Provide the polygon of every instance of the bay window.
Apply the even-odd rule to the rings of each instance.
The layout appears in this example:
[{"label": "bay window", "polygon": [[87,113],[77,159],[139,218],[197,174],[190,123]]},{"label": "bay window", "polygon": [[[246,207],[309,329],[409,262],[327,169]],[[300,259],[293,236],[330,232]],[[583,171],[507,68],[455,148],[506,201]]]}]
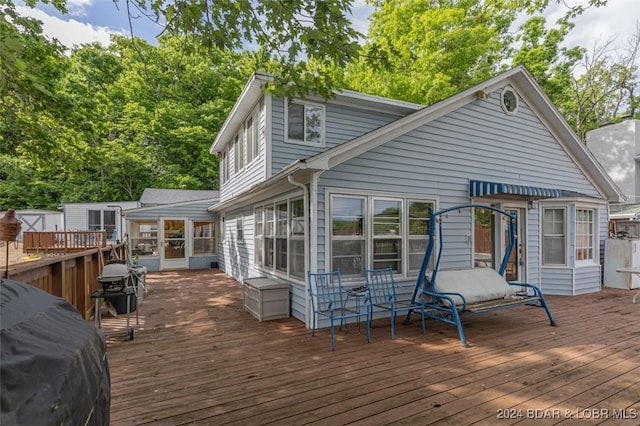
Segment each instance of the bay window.
[{"label": "bay window", "polygon": [[594,249],[595,233],[594,228],[594,210],[577,208],[576,211],[576,261],[589,260],[595,260],[594,255],[595,250]]},{"label": "bay window", "polygon": [[562,207],[545,207],[543,210],[542,227],[543,231],[542,242],[542,261],[543,265],[566,265],[566,208]]}]

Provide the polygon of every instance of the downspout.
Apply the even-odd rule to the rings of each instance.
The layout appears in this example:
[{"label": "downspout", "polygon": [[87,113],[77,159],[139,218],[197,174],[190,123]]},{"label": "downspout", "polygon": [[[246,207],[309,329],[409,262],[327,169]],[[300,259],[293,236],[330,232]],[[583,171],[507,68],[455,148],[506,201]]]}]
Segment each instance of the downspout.
[{"label": "downspout", "polygon": [[311,251],[310,241],[311,223],[311,208],[308,209],[309,213],[307,213],[307,206],[309,206],[309,190],[305,184],[294,180],[293,176],[289,175],[288,177],[288,181],[291,185],[299,187],[303,190],[303,203],[305,207],[305,223],[309,232],[305,232],[304,237],[305,256],[304,257],[304,268],[305,272],[304,277],[304,285],[305,315],[305,326],[309,329],[311,323],[310,318],[311,312],[309,296],[307,289],[308,283],[308,276],[306,271],[309,271],[310,260],[309,259]]}]

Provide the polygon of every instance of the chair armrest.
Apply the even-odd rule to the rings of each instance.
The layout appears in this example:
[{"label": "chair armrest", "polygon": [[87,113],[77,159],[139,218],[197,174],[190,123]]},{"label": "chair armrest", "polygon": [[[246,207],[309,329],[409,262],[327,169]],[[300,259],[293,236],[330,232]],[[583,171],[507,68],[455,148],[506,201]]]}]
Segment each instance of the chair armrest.
[{"label": "chair armrest", "polygon": [[457,309],[457,305],[455,301],[452,296],[460,297],[462,301],[462,306],[458,309],[462,310],[466,310],[466,299],[462,294],[453,292],[440,293],[436,292],[427,291],[423,291],[424,294],[432,297],[437,299],[446,300],[453,309]]},{"label": "chair armrest", "polygon": [[524,287],[532,289],[535,295],[536,296],[540,297],[542,295],[540,289],[536,286],[528,283],[518,282],[506,282],[511,286]]}]

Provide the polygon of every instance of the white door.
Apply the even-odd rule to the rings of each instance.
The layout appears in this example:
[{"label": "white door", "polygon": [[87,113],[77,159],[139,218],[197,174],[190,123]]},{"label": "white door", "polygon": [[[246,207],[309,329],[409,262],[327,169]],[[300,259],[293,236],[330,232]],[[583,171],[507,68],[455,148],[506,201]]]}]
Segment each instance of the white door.
[{"label": "white door", "polygon": [[188,269],[188,242],[187,233],[188,231],[187,226],[188,222],[186,218],[161,218],[160,270],[171,269]]}]

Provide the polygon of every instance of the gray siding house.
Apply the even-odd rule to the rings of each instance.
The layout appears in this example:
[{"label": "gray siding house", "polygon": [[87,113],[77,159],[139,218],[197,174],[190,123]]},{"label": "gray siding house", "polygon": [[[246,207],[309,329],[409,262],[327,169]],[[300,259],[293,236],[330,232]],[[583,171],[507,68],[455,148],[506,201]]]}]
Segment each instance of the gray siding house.
[{"label": "gray siding house", "polygon": [[[411,293],[426,249],[428,212],[469,203],[498,206],[517,215],[518,240],[508,277],[538,285],[546,294],[573,295],[597,291],[601,288],[600,248],[607,236],[608,204],[624,200],[621,192],[564,120],[525,68],[518,67],[434,105],[425,106],[347,91],[338,92],[330,102],[319,98],[279,99],[261,89],[270,77],[264,74],[253,74],[209,150],[220,158],[220,201],[208,208],[219,216],[218,262],[220,269],[239,281],[255,277],[276,277],[290,283],[291,315],[310,324],[310,305],[306,289],[306,272],[341,270],[345,286],[363,285],[363,268],[393,266],[397,280]],[[443,259],[442,268],[491,266],[504,250],[505,224],[466,210],[442,224],[452,247]],[[480,241],[490,241],[489,248],[480,249]]]},{"label": "gray siding house", "polygon": [[192,190],[181,190],[146,188],[140,198],[141,207],[124,210],[130,254],[139,264],[146,267],[148,271],[157,271],[175,269],[207,269],[216,264],[217,260],[216,223],[216,215],[206,209],[219,200],[218,191]]},{"label": "gray siding house", "polygon": [[127,209],[134,208],[139,206],[139,202],[135,201],[117,201],[113,202],[70,203],[61,204],[63,212],[63,230],[68,231],[106,231],[108,239],[113,241],[117,240],[121,240],[126,232],[124,224],[122,212]]}]

